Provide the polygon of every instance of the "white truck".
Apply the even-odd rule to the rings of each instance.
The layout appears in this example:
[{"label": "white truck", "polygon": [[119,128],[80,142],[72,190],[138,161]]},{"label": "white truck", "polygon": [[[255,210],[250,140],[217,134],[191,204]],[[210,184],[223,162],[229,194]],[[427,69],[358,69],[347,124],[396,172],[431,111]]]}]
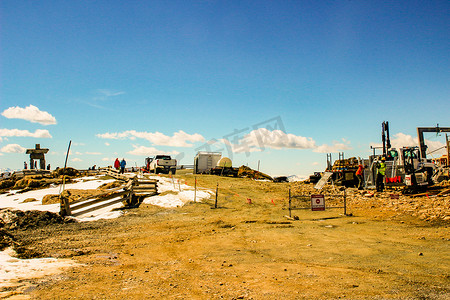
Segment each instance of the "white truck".
[{"label": "white truck", "polygon": [[158,174],[158,173],[169,174],[170,171],[173,175],[174,174],[176,173],[176,169],[177,163],[176,159],[172,159],[169,155],[156,155],[156,156],[148,160],[149,161],[148,168],[149,173],[153,173]]}]

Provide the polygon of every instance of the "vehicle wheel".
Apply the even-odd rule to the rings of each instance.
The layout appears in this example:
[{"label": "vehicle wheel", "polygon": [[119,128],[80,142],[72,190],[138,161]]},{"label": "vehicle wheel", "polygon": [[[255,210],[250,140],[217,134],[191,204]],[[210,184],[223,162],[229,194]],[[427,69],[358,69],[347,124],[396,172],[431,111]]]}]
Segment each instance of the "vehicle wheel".
[{"label": "vehicle wheel", "polygon": [[172,169],[171,171],[172,175],[175,175],[176,173],[176,169]]}]

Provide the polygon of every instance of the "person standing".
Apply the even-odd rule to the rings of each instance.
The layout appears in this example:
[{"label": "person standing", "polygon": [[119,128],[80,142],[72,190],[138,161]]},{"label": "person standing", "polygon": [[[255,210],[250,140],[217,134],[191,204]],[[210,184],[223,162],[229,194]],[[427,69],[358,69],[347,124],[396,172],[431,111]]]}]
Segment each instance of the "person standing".
[{"label": "person standing", "polygon": [[120,162],[117,157],[114,163],[114,168],[117,170],[119,170],[120,166]]},{"label": "person standing", "polygon": [[384,180],[386,168],[385,159],[386,158],[382,157],[380,162],[377,165],[376,187],[377,192],[380,192],[384,190]]},{"label": "person standing", "polygon": [[28,167],[26,162],[24,162],[24,168],[26,171],[27,167]]},{"label": "person standing", "polygon": [[362,190],[363,182],[363,168],[364,168],[362,164],[360,164],[359,163],[358,168],[355,174],[358,179],[358,190]]},{"label": "person standing", "polygon": [[123,158],[121,162],[120,163],[120,174],[124,174],[125,166],[126,166],[126,162],[124,158]]}]

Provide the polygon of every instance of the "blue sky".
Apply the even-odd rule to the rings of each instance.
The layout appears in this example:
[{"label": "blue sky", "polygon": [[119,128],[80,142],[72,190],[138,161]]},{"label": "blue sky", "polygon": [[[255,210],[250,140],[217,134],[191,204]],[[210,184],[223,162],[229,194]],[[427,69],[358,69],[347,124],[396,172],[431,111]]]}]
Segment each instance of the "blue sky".
[{"label": "blue sky", "polygon": [[[28,158],[24,151],[38,144],[50,150],[46,160],[54,167],[63,165],[69,139],[73,143],[68,165],[78,168],[111,165],[115,157],[126,158],[128,165],[143,165],[145,157],[159,153],[170,153],[178,157],[181,164],[192,164],[197,150],[222,150],[224,156],[232,156],[234,166],[247,164],[255,169],[261,160],[261,170],[275,175],[308,174],[325,169],[327,153],[345,152],[345,157],[366,157],[371,153],[370,146],[381,141],[381,123],[389,120],[392,137],[398,145],[405,145],[416,137],[416,126],[450,126],[450,1],[104,1],[5,1],[0,1],[0,168],[20,169]],[[429,135],[430,144],[439,147],[446,137]]]}]

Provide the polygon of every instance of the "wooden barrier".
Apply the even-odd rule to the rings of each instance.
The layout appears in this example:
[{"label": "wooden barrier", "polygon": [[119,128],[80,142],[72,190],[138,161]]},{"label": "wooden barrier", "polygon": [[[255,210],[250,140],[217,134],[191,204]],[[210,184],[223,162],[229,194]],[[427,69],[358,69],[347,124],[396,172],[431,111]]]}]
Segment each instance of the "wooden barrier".
[{"label": "wooden barrier", "polygon": [[118,172],[118,171],[111,168],[106,168],[99,171],[104,172],[110,176],[117,179],[125,181],[125,184],[117,188],[108,191],[103,194],[93,197],[89,197],[70,202],[69,199],[61,195],[61,209],[60,214],[63,216],[78,216],[122,202],[127,206],[133,207],[138,206],[143,198],[157,194],[157,179],[139,178],[135,175],[131,178]]}]

